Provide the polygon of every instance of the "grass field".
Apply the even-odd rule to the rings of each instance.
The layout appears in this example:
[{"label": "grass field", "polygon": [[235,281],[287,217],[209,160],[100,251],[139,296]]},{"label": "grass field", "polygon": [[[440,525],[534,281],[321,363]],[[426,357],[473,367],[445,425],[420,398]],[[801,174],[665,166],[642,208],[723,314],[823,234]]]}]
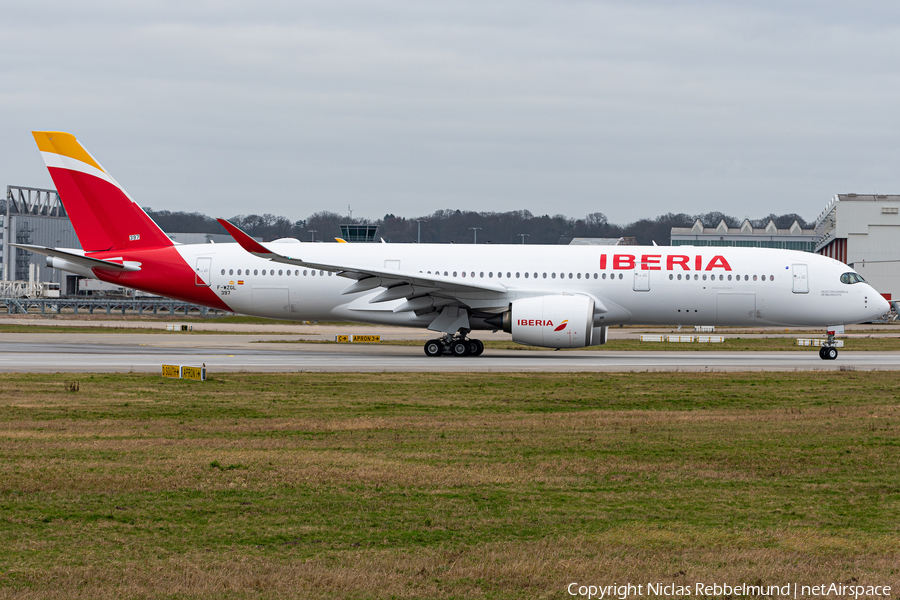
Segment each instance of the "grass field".
[{"label": "grass field", "polygon": [[[476,374],[218,374],[205,383],[163,379],[150,375],[0,375],[0,598],[565,598],[569,582],[594,584],[663,582],[810,583],[851,581],[900,587],[900,382],[894,372],[812,372],[808,373]],[[78,392],[65,390],[70,381],[78,381]]]}]

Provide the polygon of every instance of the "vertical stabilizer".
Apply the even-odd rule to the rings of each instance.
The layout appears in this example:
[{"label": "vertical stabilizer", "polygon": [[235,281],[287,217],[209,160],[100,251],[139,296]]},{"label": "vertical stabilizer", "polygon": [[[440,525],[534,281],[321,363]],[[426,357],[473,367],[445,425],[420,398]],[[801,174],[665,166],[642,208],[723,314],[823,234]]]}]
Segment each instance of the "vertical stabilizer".
[{"label": "vertical stabilizer", "polygon": [[33,135],[82,247],[87,251],[142,249],[172,246],[172,242],[164,232],[79,143],[72,134],[61,132],[46,132],[34,131]]}]

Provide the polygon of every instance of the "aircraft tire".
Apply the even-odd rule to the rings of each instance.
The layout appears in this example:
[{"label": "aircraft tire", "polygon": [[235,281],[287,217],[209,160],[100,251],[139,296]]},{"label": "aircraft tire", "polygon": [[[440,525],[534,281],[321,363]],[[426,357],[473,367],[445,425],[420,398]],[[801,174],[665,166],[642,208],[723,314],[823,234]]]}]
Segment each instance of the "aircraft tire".
[{"label": "aircraft tire", "polygon": [[823,354],[824,358],[828,360],[835,360],[838,355],[838,350],[834,347],[826,347],[825,351]]},{"label": "aircraft tire", "polygon": [[427,356],[431,357],[435,357],[440,356],[443,352],[443,346],[439,340],[434,339],[426,342],[424,346],[424,351]]},{"label": "aircraft tire", "polygon": [[474,339],[469,339],[470,353],[471,356],[479,356],[483,353],[484,349],[484,344],[480,340]]},{"label": "aircraft tire", "polygon": [[820,359],[825,360],[827,360],[825,353],[826,347],[822,346],[824,347],[820,347],[818,352]]},{"label": "aircraft tire", "polygon": [[469,343],[466,341],[456,341],[451,344],[450,349],[452,355],[456,357],[461,357],[468,356],[470,353]]}]

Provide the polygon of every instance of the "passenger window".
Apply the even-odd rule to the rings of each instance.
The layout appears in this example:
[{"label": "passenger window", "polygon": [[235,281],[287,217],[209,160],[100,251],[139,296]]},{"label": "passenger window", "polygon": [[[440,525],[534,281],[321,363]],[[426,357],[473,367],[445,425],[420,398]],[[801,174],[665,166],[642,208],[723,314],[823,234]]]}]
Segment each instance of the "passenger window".
[{"label": "passenger window", "polygon": [[506,275],[507,278],[511,278],[511,273],[509,272],[507,272]]},{"label": "passenger window", "polygon": [[682,275],[680,274],[678,274],[677,277],[678,280],[681,280],[682,279]]},{"label": "passenger window", "polygon": [[233,275],[234,274],[233,269],[229,269],[229,275]]},{"label": "passenger window", "polygon": [[488,274],[489,278],[493,278],[493,272],[489,272]]},{"label": "passenger window", "polygon": [[226,272],[225,269],[222,269],[221,272],[222,275],[225,275]]},{"label": "passenger window", "polygon": [[754,274],[753,279],[754,282],[757,281],[757,275],[755,275]]},{"label": "passenger window", "polygon": [[607,278],[607,274],[605,273],[602,274],[602,279],[606,280],[605,279]]},{"label": "passenger window", "polygon": [[547,273],[545,273],[547,272],[543,273],[543,278],[547,278]]},{"label": "passenger window", "polygon": [[278,274],[280,277],[283,273],[283,271],[282,270],[278,270]]},{"label": "passenger window", "polygon": [[525,278],[528,278],[529,277],[529,273],[527,272],[525,273],[524,274]]},{"label": "passenger window", "polygon": [[[316,275],[316,271],[314,270],[313,269],[310,273],[311,276],[315,276]],[[264,269],[262,274],[265,275],[265,271]]]},{"label": "passenger window", "polygon": [[520,278],[520,274],[518,271],[516,274],[516,278]]},{"label": "passenger window", "polygon": [[732,275],[729,274],[727,278],[729,282],[730,281],[732,280]]},{"label": "passenger window", "polygon": [[674,279],[674,275],[673,274],[669,274],[669,279],[672,280]]},{"label": "passenger window", "polygon": [[556,274],[555,272],[551,274],[551,278],[554,279],[556,278]]},{"label": "passenger window", "polygon": [[577,279],[581,279],[581,273],[578,273],[577,275]]},{"label": "passenger window", "polygon": [[620,272],[619,277],[620,280],[623,279],[624,275],[621,273]]},{"label": "passenger window", "polygon": [[702,276],[702,280],[705,281],[707,280],[707,275],[705,274],[703,275]]},{"label": "passenger window", "polygon": [[695,274],[694,275],[694,279],[696,282],[699,278],[699,275]]}]

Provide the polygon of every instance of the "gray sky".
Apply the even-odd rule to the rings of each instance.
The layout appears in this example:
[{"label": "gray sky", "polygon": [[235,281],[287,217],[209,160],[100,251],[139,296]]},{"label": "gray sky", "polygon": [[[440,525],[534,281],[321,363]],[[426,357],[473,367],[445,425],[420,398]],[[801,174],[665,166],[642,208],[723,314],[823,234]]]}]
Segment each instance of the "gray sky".
[{"label": "gray sky", "polygon": [[795,212],[814,219],[834,192],[900,193],[900,4],[893,2],[683,2],[473,1],[437,2],[382,0],[265,2],[5,0],[0,21],[0,184],[52,187],[30,133],[33,128],[71,131],[140,204],[158,209],[197,211],[216,216],[270,212],[298,219],[323,209],[379,219],[387,212],[412,217],[445,208],[496,211],[520,209],[579,217],[598,210],[618,224],[667,212],[697,213],[718,210],[739,217]]}]

